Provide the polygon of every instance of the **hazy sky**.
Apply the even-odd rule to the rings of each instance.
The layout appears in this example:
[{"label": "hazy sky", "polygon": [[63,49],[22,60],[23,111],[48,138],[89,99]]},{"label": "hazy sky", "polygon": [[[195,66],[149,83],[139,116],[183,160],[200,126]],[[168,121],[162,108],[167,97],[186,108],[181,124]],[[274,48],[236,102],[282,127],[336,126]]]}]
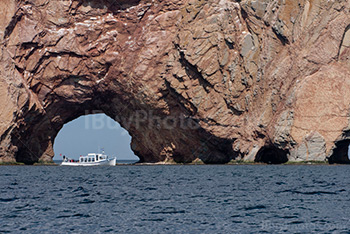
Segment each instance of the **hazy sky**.
[{"label": "hazy sky", "polygon": [[54,143],[54,149],[55,155],[54,160],[62,160],[61,154],[71,158],[78,159],[80,155],[86,155],[89,153],[97,153],[103,149],[104,149],[106,154],[112,157],[117,157],[117,159],[138,159],[131,150],[130,147],[131,138],[125,129],[124,129],[116,122],[114,120],[103,114],[91,115],[83,116],[68,123],[66,123],[57,136]]}]

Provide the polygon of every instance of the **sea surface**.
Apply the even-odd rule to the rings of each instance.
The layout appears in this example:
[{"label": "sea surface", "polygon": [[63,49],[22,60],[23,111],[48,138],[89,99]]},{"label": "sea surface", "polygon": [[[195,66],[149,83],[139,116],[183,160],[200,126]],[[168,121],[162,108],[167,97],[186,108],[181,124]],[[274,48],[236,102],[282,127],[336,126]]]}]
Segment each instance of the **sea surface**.
[{"label": "sea surface", "polygon": [[0,166],[0,233],[211,233],[350,233],[350,166],[312,165],[173,165],[144,166],[123,165],[114,167],[74,167],[52,166]]}]

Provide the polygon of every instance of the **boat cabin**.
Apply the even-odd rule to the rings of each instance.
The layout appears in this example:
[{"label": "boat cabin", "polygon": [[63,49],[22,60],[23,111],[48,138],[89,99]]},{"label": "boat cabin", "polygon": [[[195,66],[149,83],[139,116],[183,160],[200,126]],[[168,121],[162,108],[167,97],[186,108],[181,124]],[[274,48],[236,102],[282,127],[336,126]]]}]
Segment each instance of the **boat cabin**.
[{"label": "boat cabin", "polygon": [[108,159],[108,156],[103,154],[102,154],[91,153],[86,156],[80,156],[79,162],[83,163],[85,162],[87,163],[91,162],[95,162],[104,161]]}]

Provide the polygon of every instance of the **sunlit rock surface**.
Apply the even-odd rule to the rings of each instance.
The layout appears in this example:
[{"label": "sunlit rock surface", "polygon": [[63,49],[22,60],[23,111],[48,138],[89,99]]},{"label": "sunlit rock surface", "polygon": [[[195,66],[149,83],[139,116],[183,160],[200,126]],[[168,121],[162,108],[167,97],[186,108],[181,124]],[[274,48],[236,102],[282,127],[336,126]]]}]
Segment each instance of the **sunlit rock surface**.
[{"label": "sunlit rock surface", "polygon": [[132,137],[131,148],[143,162],[175,161],[180,162],[190,162],[198,158],[207,163],[224,163],[234,159],[271,161],[269,155],[277,162],[285,161],[285,157],[294,161],[321,161],[332,155],[337,142],[347,140],[349,127],[350,81],[349,60],[350,50],[349,13],[350,7],[347,1],[305,0],[287,1],[267,0],[263,1],[197,0],[141,0],[137,1],[87,0],[56,1],[40,0],[17,1],[13,0],[1,0],[0,5],[0,89],[1,123],[0,162],[13,161],[32,163],[40,160],[49,162],[54,155],[53,148],[54,139],[64,124],[82,115],[98,111],[105,113],[120,123]]}]

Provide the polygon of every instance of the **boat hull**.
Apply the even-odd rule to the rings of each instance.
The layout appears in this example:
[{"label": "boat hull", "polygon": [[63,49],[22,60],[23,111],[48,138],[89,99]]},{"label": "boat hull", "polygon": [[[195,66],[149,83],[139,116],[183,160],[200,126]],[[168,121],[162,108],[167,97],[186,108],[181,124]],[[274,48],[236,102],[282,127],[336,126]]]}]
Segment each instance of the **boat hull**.
[{"label": "boat hull", "polygon": [[105,160],[97,162],[63,162],[59,165],[64,166],[115,166],[116,164],[116,158],[112,158],[114,159]]}]

